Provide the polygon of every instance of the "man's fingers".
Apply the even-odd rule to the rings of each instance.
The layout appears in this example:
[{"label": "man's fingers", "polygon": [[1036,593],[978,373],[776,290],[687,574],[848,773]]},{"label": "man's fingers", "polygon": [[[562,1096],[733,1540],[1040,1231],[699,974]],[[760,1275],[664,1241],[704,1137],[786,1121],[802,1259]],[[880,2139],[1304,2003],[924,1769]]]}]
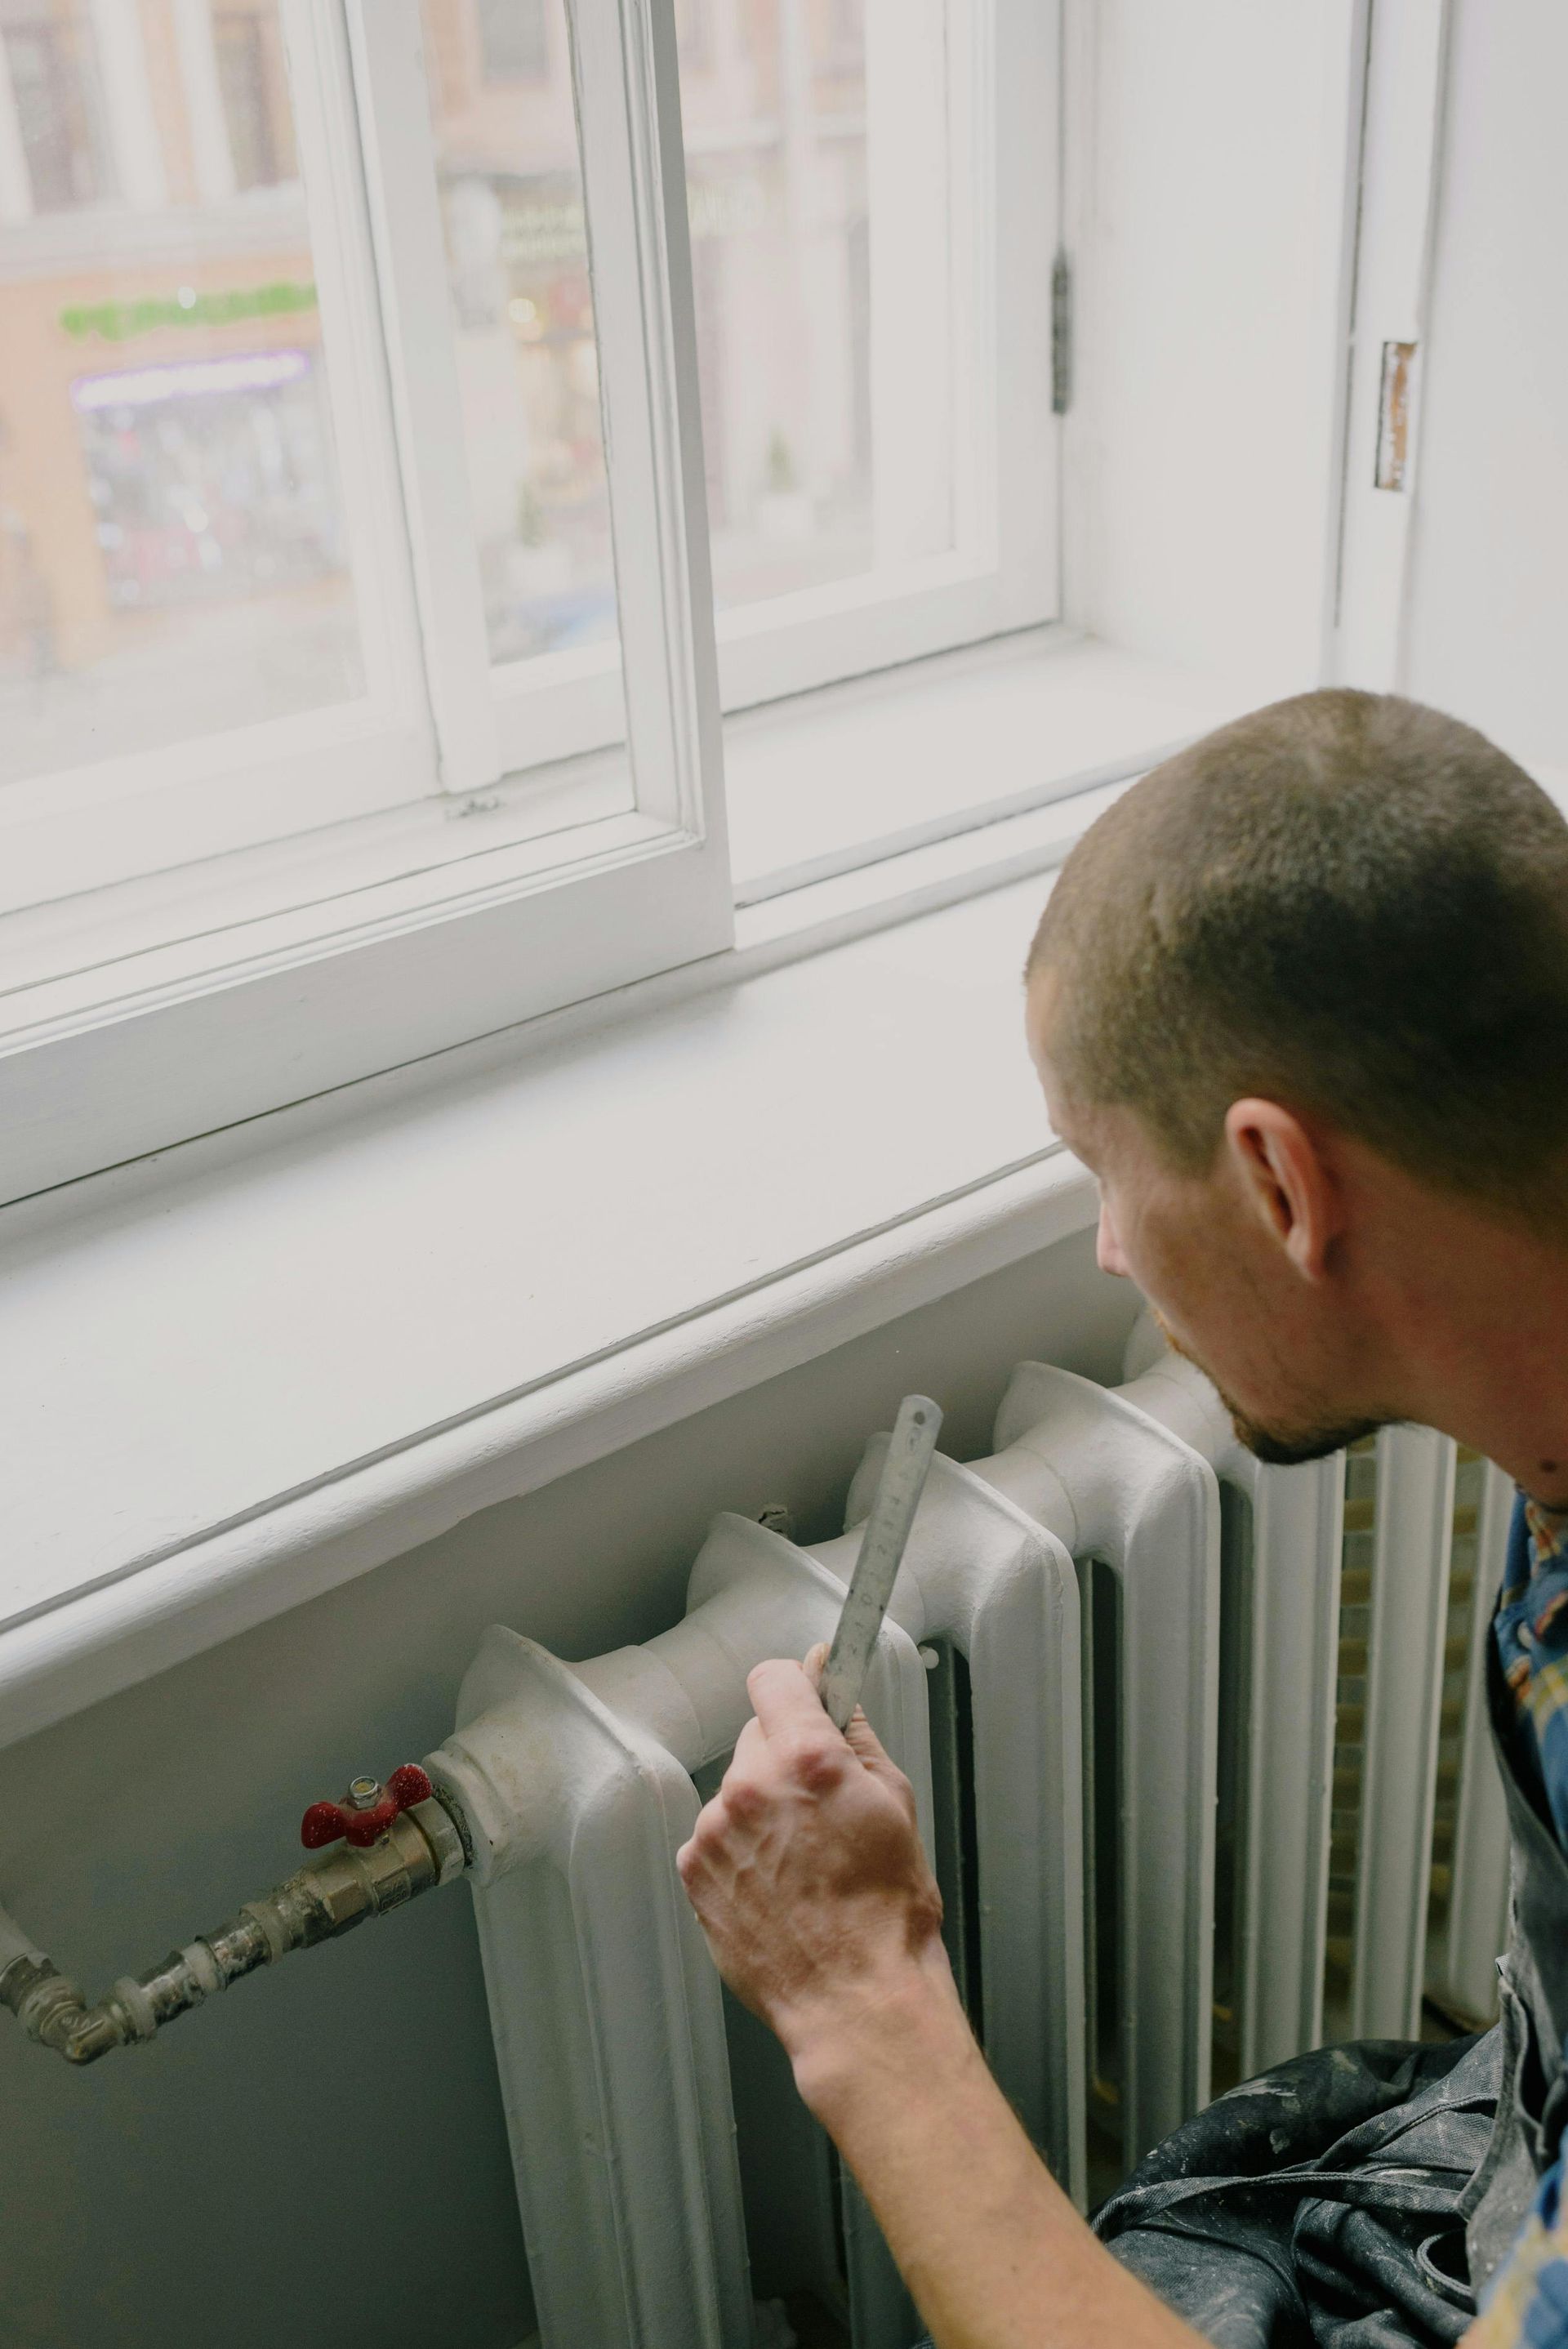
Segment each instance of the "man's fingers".
[{"label": "man's fingers", "polygon": [[710,1816],[715,1805],[710,1801],[699,1813],[690,1837],[676,1853],[676,1867],[682,1882],[690,1889],[696,1878],[701,1872],[708,1854],[713,1823]]},{"label": "man's fingers", "polygon": [[729,1770],[726,1773],[726,1784],[733,1771],[754,1769],[761,1761],[766,1752],[766,1739],[760,1723],[754,1717],[744,1724],[733,1751]]},{"label": "man's fingers", "polygon": [[907,1777],[887,1754],[861,1708],[857,1707],[845,1733],[846,1740],[854,1754],[870,1774],[892,1788],[904,1804],[913,1818],[914,1812],[913,1793]]},{"label": "man's fingers", "polygon": [[861,1760],[873,1769],[879,1764],[893,1766],[867,1719],[862,1708],[858,1704],[844,1733],[849,1744]]},{"label": "man's fingers", "polygon": [[813,1684],[813,1671],[820,1671],[827,1651],[820,1642],[799,1666],[787,1660],[773,1660],[756,1666],[747,1682],[757,1716],[743,1730],[723,1789],[737,1822],[748,1825],[760,1810],[758,1781],[769,1775],[776,1761],[794,1785],[813,1795],[824,1794],[841,1781],[847,1759],[845,1744],[867,1773],[887,1785],[913,1820],[915,1801],[908,1780],[886,1752],[859,1707],[842,1737],[829,1720]]},{"label": "man's fingers", "polygon": [[838,1736],[826,1717],[817,1692],[802,1665],[789,1660],[777,1659],[759,1663],[748,1677],[748,1690],[765,1738],[820,1732],[825,1726],[832,1736]]},{"label": "man's fingers", "polygon": [[[812,1769],[810,1757],[794,1775],[830,1785],[836,1775],[831,1765],[838,1737],[822,1709],[817,1689],[828,1653],[827,1642],[813,1645],[799,1667],[784,1661],[771,1661],[757,1666],[748,1679],[757,1718],[744,1729],[736,1749],[735,1763],[753,1765],[759,1757],[753,1738],[755,1733],[769,1743],[781,1742],[812,1750],[822,1747],[822,1769]],[[913,1793],[903,1774],[892,1761],[872,1729],[862,1709],[858,1706],[843,1736],[866,1770],[890,1785],[913,1807]]]}]

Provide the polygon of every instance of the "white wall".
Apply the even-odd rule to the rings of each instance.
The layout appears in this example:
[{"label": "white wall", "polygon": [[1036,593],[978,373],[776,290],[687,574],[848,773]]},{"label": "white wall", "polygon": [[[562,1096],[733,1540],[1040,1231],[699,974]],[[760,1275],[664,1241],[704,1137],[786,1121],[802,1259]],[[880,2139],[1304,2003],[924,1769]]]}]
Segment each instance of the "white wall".
[{"label": "white wall", "polygon": [[1355,0],[1259,7],[1251,0],[1068,0],[1066,218],[1075,274],[1075,388],[1067,429],[1064,612],[1072,620],[1134,652],[1239,673],[1256,701],[1319,681],[1336,497],[1336,440],[1360,29]]},{"label": "white wall", "polygon": [[[1095,1271],[1088,1233],[516,1503],[480,1515],[441,1540],[13,1749],[0,1760],[0,1899],[90,1995],[220,1920],[295,1865],[297,1818],[308,1800],[430,1749],[450,1728],[458,1682],[485,1623],[501,1619],[573,1658],[653,1633],[678,1615],[686,1575],[713,1512],[787,1504],[807,1540],[829,1533],[866,1433],[887,1424],[903,1391],[930,1391],[948,1413],[944,1444],[961,1458],[989,1449],[990,1419],[1013,1361],[1032,1354],[1113,1379],[1134,1297]],[[156,2042],[76,2075],[0,2018],[0,2333],[8,2349],[514,2349],[532,2323],[468,1894],[459,1888],[242,1986]]]},{"label": "white wall", "polygon": [[1568,145],[1563,137],[1562,94],[1568,86],[1568,13],[1558,0],[1450,0],[1453,19],[1414,516],[1404,680],[1408,689],[1478,724],[1528,766],[1568,767],[1568,694],[1563,690],[1568,624],[1568,289],[1564,277],[1563,226],[1568,218]]}]

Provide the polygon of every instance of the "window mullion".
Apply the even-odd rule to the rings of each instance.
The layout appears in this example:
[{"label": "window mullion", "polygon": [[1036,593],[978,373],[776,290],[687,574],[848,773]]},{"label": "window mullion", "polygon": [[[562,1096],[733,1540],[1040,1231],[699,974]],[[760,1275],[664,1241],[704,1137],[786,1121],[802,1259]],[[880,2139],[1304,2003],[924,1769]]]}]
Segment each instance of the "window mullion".
[{"label": "window mullion", "polygon": [[0,227],[18,225],[32,219],[33,197],[30,174],[5,40],[0,36]]},{"label": "window mullion", "polygon": [[722,755],[675,22],[670,0],[567,0],[594,305],[628,729],[639,809],[723,849]]},{"label": "window mullion", "polygon": [[1057,616],[1059,608],[1058,522],[1062,423],[1052,411],[1051,271],[1063,234],[1061,57],[1063,0],[957,0],[975,27],[971,89],[955,93],[969,110],[967,132],[954,132],[963,171],[976,188],[972,229],[978,236],[973,317],[958,321],[983,351],[982,379],[989,374],[987,424],[977,435],[978,465],[995,532],[999,590],[995,624],[1007,630]]},{"label": "window mullion", "polygon": [[370,704],[399,730],[419,737],[428,759],[431,711],[419,676],[419,635],[364,181],[358,157],[356,97],[342,10],[313,0],[279,0],[279,19],[289,65],[295,131],[326,348],[335,462],[341,484]]},{"label": "window mullion", "polygon": [[[364,161],[429,692],[439,742],[442,788],[466,793],[494,781],[501,767],[469,482],[430,111],[423,64],[418,0],[346,0]],[[320,0],[293,0],[315,10]]]}]

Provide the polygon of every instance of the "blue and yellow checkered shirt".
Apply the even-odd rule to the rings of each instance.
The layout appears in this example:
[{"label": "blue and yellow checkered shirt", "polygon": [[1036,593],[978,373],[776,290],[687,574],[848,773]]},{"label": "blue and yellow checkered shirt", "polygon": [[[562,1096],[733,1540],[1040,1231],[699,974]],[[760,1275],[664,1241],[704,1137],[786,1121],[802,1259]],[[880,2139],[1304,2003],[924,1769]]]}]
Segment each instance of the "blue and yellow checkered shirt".
[{"label": "blue and yellow checkered shirt", "polygon": [[[1568,1512],[1551,1512],[1522,1496],[1515,1512],[1494,1630],[1501,1659],[1559,1842],[1568,1850]],[[1465,2349],[1568,2349],[1568,2215],[1563,2209],[1563,2156],[1543,2178],[1533,2209],[1511,2257],[1498,2272],[1479,2318],[1465,2337]]]}]

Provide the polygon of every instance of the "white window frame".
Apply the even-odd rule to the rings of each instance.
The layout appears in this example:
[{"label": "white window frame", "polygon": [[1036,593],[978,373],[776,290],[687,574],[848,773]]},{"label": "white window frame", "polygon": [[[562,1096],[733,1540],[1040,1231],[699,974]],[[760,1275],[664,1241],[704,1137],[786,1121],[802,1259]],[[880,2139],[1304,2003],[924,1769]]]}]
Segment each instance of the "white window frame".
[{"label": "white window frame", "polygon": [[[1059,38],[1054,0],[865,0],[872,259],[872,438],[880,564],[840,582],[720,611],[716,618],[721,706],[729,712],[1051,620],[1059,613],[1057,424],[1051,412],[1050,274],[1058,238]],[[595,645],[490,667],[486,653],[456,367],[440,344],[450,319],[428,96],[397,22],[400,1],[366,19],[367,123],[385,160],[371,172],[406,472],[419,521],[423,608],[448,790],[469,789],[626,739],[620,645]],[[923,457],[945,408],[952,460],[953,546],[938,554],[898,550],[896,517],[919,509]],[[950,257],[951,300],[934,323],[931,278],[910,265],[922,236]],[[610,439],[617,434],[607,338],[617,330],[622,305],[600,299],[595,316]],[[594,275],[614,285],[617,256],[594,255]],[[620,442],[609,485],[618,546],[625,536],[614,510]],[[931,368],[931,348],[950,354],[950,367]],[[591,96],[592,76],[578,80],[579,107]],[[633,605],[622,595],[623,635]]]},{"label": "white window frame", "polygon": [[[933,336],[924,285],[910,266],[912,218],[950,239],[954,289],[944,328],[955,354],[974,354],[952,377],[954,545],[949,553],[899,560],[833,585],[720,612],[717,625],[724,708],[730,711],[1058,618],[1060,427],[1052,407],[1051,276],[1060,240],[1060,11],[1056,0],[947,0],[944,92],[930,74],[944,18],[942,0],[865,0],[872,254],[872,439],[876,500],[884,518],[918,495],[914,477],[929,425],[913,395]],[[929,170],[927,148],[945,134],[947,173]],[[908,38],[916,17],[927,19],[924,42]]]},{"label": "white window frame", "polygon": [[402,512],[387,492],[397,463],[363,181],[356,154],[356,99],[344,27],[335,9],[281,0],[292,55],[304,66],[293,75],[297,148],[312,190],[311,222],[318,297],[330,349],[326,377],[365,676],[363,695],[324,709],[100,761],[0,787],[0,915],[137,879],[149,866],[148,842],[177,843],[169,862],[195,863],[408,803],[431,791],[435,755]]},{"label": "white window frame", "polygon": [[[89,810],[105,857],[139,822],[193,827],[206,862],[97,892],[90,954],[77,939],[77,906],[43,904],[6,926],[22,950],[0,995],[0,1200],[17,1197],[727,948],[734,936],[722,794],[720,658],[727,702],[756,699],[1028,625],[1056,611],[1057,429],[1050,413],[1049,279],[1057,236],[1057,9],[1030,0],[955,0],[944,103],[952,182],[975,188],[952,334],[979,355],[964,375],[995,392],[954,428],[957,547],[838,587],[727,615],[715,648],[678,82],[672,0],[568,0],[607,438],[621,641],[511,674],[487,670],[417,0],[280,0],[296,73],[296,131],[316,217],[332,207],[317,261],[325,323],[339,334],[329,374],[368,666],[363,702],[30,785],[41,857]],[[315,829],[278,840],[276,812],[250,821],[245,786],[270,770]],[[544,771],[528,764],[626,733],[628,754]],[[901,0],[868,0],[875,39],[894,40]]]},{"label": "white window frame", "polygon": [[[1370,18],[1360,147],[1362,158],[1342,496],[1330,665],[1335,681],[1378,691],[1403,691],[1408,568],[1418,469],[1420,414],[1441,160],[1441,139],[1450,23],[1447,0],[1380,0]],[[1407,375],[1403,460],[1397,486],[1379,483],[1379,438],[1382,428],[1384,353],[1393,345],[1413,353]]]}]

